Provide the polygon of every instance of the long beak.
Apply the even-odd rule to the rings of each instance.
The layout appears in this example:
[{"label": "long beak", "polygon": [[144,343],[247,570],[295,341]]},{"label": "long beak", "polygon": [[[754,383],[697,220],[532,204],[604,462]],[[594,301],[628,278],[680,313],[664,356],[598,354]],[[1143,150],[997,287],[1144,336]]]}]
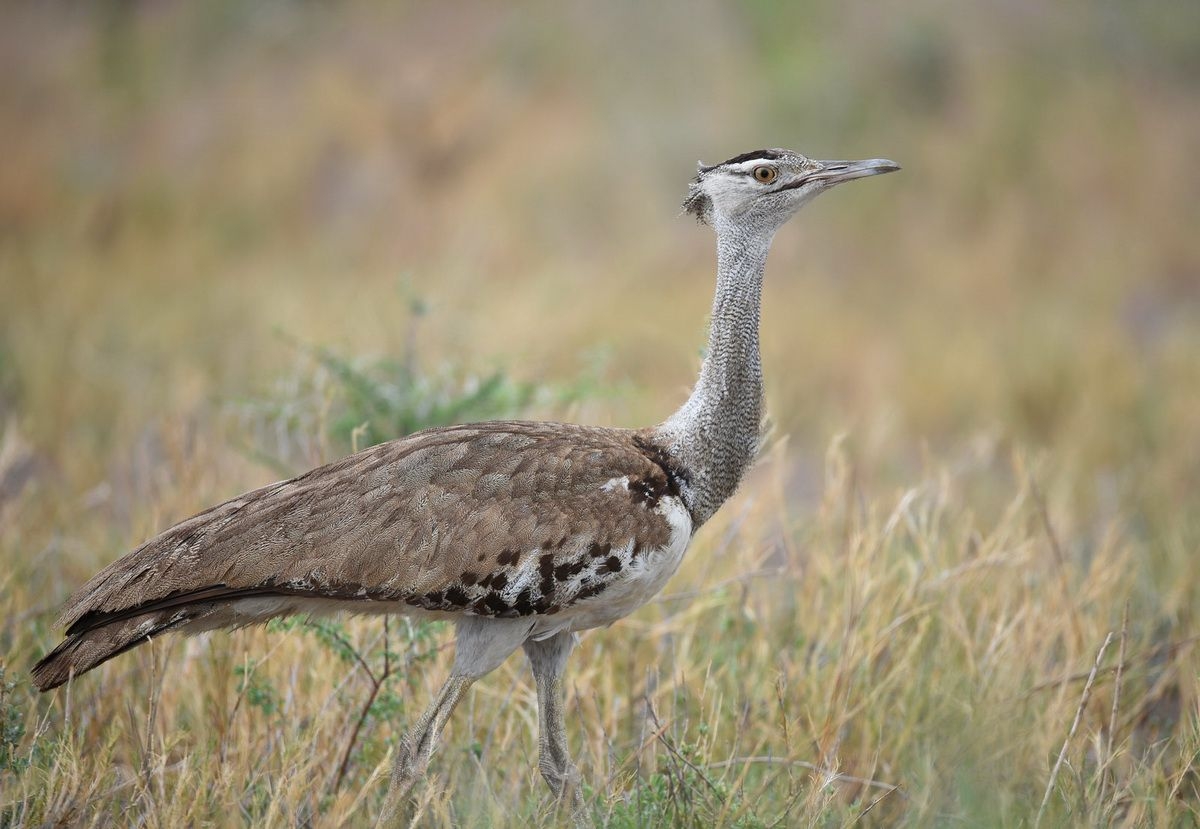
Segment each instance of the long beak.
[{"label": "long beak", "polygon": [[821,168],[805,177],[809,181],[820,181],[830,186],[855,179],[893,172],[901,169],[898,164],[891,160],[878,158],[858,161],[819,161]]}]

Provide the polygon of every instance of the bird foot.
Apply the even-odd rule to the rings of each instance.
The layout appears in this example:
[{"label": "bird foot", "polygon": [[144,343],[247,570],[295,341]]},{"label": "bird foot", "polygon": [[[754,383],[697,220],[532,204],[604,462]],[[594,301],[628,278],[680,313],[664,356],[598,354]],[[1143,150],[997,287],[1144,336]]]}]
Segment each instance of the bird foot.
[{"label": "bird foot", "polygon": [[543,760],[539,765],[539,770],[551,790],[554,800],[554,809],[562,817],[568,817],[571,824],[579,829],[590,825],[584,807],[581,789],[582,776],[577,768],[569,761],[559,766],[548,760]]},{"label": "bird foot", "polygon": [[401,826],[407,823],[406,816],[411,809],[411,793],[417,781],[425,772],[429,760],[413,750],[412,741],[409,737],[404,737],[398,747],[397,758],[392,772],[388,790],[377,824],[377,829],[382,829]]}]

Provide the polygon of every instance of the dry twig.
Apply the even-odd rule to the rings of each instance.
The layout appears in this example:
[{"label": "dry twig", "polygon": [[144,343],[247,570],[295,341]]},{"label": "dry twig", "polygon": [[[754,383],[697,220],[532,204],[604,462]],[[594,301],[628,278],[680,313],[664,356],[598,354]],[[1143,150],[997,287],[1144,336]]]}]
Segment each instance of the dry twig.
[{"label": "dry twig", "polygon": [[1064,762],[1070,744],[1078,728],[1090,697],[1094,682],[1104,655],[1113,637],[1111,630],[1098,652],[1092,669],[1086,683],[1073,721],[1048,780],[1043,799],[1039,808],[1034,824],[1035,829],[1040,825],[1046,809],[1049,803],[1058,774]]}]

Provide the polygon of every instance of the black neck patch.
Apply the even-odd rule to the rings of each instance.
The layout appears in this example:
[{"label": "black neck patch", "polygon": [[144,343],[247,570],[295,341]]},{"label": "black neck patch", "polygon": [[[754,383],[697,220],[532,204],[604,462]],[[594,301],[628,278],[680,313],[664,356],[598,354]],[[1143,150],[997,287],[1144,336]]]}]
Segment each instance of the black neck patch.
[{"label": "black neck patch", "polygon": [[690,476],[686,469],[676,463],[665,448],[641,435],[636,435],[633,440],[634,445],[650,460],[663,471],[666,481],[665,494],[675,497],[681,497],[681,485],[686,486],[690,480]]}]

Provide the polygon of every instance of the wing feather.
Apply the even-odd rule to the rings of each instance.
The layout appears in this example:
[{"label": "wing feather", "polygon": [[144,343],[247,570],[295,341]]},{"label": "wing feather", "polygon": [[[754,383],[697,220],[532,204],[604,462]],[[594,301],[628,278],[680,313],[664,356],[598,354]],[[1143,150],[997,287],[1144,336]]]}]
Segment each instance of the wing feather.
[{"label": "wing feather", "polygon": [[74,635],[149,613],[260,596],[297,596],[353,601],[399,601],[415,607],[499,616],[551,613],[598,592],[611,577],[606,551],[652,549],[665,545],[672,529],[654,508],[657,498],[678,492],[677,471],[665,466],[642,433],[546,423],[501,422],[426,431],[372,448],[298,476],[238,496],[171,527],[103,570],[71,597],[59,621]]}]

